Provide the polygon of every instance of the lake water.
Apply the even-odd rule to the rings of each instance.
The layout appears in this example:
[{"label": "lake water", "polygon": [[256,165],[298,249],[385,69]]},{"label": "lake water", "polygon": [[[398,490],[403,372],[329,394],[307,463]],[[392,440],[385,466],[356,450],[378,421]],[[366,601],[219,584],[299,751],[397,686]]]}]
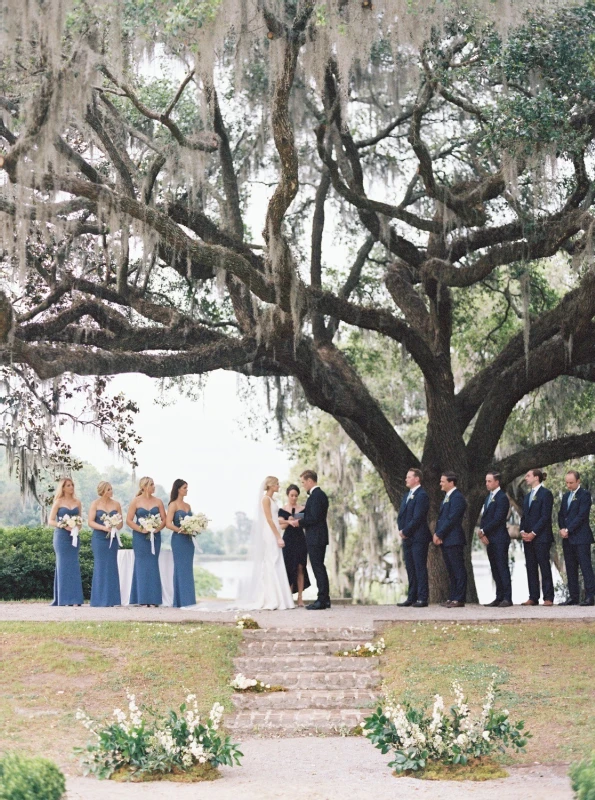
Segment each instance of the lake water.
[{"label": "lake water", "polygon": [[[250,574],[250,563],[244,560],[220,559],[206,559],[202,561],[199,555],[194,562],[199,564],[221,580],[222,586],[217,596],[223,599],[237,599],[240,583],[248,579]],[[473,556],[473,566],[479,601],[481,603],[491,602],[495,596],[495,590],[487,557],[484,552],[475,552]],[[518,604],[528,599],[527,579],[523,552],[522,548],[515,544],[511,551],[514,556],[514,561],[511,565],[512,575],[512,591],[513,603]],[[313,585],[303,594],[306,600],[315,599],[317,594],[313,574],[308,566],[309,577]],[[554,585],[560,580],[560,575],[553,564]]]}]

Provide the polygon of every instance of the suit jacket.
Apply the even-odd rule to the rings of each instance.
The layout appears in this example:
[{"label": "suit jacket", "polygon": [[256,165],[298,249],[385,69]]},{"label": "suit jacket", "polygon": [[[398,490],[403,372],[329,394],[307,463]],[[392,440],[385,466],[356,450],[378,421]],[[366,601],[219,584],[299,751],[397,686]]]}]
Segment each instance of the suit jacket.
[{"label": "suit jacket", "polygon": [[467,503],[465,498],[461,491],[455,488],[448,498],[445,498],[440,508],[438,519],[436,525],[435,533],[442,541],[444,547],[459,545],[465,545],[466,538],[462,522],[467,507]]},{"label": "suit jacket", "polygon": [[499,543],[506,544],[510,544],[510,538],[506,524],[510,508],[510,503],[508,497],[501,488],[486,507],[485,503],[488,498],[484,501],[484,505],[480,523],[481,528],[491,544]]},{"label": "suit jacket", "polygon": [[520,530],[529,533],[534,532],[536,535],[534,542],[553,542],[553,536],[552,514],[553,506],[553,495],[550,490],[542,486],[540,486],[534,496],[533,501],[529,507],[530,492],[525,495],[523,503],[523,512],[520,523]]},{"label": "suit jacket", "polygon": [[399,529],[406,537],[403,541],[405,547],[414,543],[428,543],[431,539],[431,532],[427,521],[430,505],[429,497],[426,491],[420,486],[414,493],[411,499],[407,503],[408,492],[403,496],[400,507],[397,520]]},{"label": "suit jacket", "polygon": [[305,529],[306,540],[309,545],[319,546],[328,545],[329,541],[327,521],[327,516],[329,504],[328,497],[320,487],[315,487],[311,492],[306,502],[304,510],[304,517],[300,521],[300,527]]},{"label": "suit jacket", "polygon": [[591,494],[580,486],[569,507],[567,505],[570,492],[564,494],[558,515],[558,522],[560,529],[567,528],[569,534],[568,541],[572,544],[589,544],[593,542],[593,533],[589,523],[589,518],[592,501]]}]

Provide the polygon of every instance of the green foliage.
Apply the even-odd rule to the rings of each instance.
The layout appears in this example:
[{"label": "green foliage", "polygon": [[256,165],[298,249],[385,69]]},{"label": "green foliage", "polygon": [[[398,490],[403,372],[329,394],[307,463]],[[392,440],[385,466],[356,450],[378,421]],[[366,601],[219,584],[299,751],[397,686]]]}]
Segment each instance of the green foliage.
[{"label": "green foliage", "polygon": [[108,778],[115,772],[123,769],[134,775],[166,774],[175,771],[190,771],[195,765],[208,763],[211,767],[239,765],[242,754],[237,745],[233,744],[229,736],[218,733],[224,707],[215,702],[207,720],[201,722],[195,695],[189,695],[178,711],[170,710],[163,715],[148,707],[137,708],[134,695],[128,694],[128,713],[116,708],[114,712],[115,722],[101,723],[93,720],[80,710],[76,716],[93,735],[93,739],[85,749],[76,747],[75,752],[82,754],[84,769],[100,778]]},{"label": "green foliage", "polygon": [[[22,526],[13,528],[0,528],[0,600],[51,599],[53,595],[55,564],[55,554],[53,548],[53,530],[42,526],[30,527]],[[91,548],[91,530],[82,530],[79,535],[80,544],[79,557],[84,597],[90,597],[93,568],[93,556]]]},{"label": "green foliage", "polygon": [[570,773],[572,785],[576,800],[595,800],[595,753],[591,757],[571,766]]},{"label": "green foliage", "polygon": [[221,580],[206,569],[201,566],[195,567],[194,568],[194,576],[195,588],[197,597],[215,597],[218,590],[220,590],[222,586]]},{"label": "green foliage", "polygon": [[66,788],[64,775],[54,763],[46,759],[38,757],[25,757],[12,752],[0,759],[0,800],[60,800],[64,793]]}]

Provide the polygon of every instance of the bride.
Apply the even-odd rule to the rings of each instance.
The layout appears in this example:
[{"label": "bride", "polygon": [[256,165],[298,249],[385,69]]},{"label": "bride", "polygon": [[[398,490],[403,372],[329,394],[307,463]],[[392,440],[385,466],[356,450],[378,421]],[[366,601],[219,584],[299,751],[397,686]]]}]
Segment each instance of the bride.
[{"label": "bride", "polygon": [[252,564],[252,575],[240,595],[241,607],[253,610],[260,609],[290,609],[295,608],[282,553],[284,545],[278,517],[278,505],[274,498],[274,494],[279,491],[279,480],[273,476],[268,476],[261,485],[255,514],[251,532],[250,557]]}]

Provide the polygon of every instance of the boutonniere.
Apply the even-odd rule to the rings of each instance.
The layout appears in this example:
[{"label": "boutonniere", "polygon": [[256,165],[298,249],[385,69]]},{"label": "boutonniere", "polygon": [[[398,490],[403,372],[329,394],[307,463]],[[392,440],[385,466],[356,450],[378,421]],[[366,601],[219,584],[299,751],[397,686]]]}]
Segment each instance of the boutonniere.
[{"label": "boutonniere", "polygon": [[446,504],[449,503],[450,499],[449,497],[445,497],[444,501],[442,501]]},{"label": "boutonniere", "polygon": [[576,494],[572,497],[571,502],[571,503],[575,501],[576,499]]},{"label": "boutonniere", "polygon": [[493,504],[491,503],[495,502],[495,498],[493,495],[490,500],[490,503],[488,504]]}]

